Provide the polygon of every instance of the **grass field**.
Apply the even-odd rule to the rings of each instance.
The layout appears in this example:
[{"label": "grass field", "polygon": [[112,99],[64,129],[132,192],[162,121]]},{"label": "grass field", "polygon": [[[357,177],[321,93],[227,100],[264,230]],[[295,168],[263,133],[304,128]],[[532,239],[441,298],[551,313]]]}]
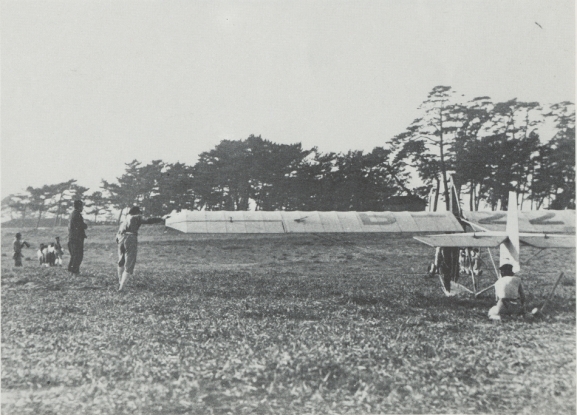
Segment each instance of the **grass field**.
[{"label": "grass field", "polygon": [[[495,325],[485,315],[494,302],[491,291],[476,300],[466,297],[444,298],[438,280],[423,275],[432,255],[431,249],[406,236],[366,235],[331,235],[213,236],[183,235],[156,225],[141,229],[136,274],[123,293],[117,293],[115,227],[89,228],[81,278],[70,278],[63,269],[38,267],[34,249],[24,250],[28,259],[20,270],[12,267],[11,246],[15,229],[2,229],[2,414],[196,414],[429,413],[574,414],[576,410],[575,381],[575,254],[573,250],[551,250],[532,258],[538,251],[527,248],[522,249],[523,274],[530,309],[542,302],[560,270],[566,273],[544,318],[531,321],[519,316]],[[19,229],[34,247],[58,233],[65,238],[65,228],[43,230]],[[494,280],[487,253],[482,286]]]}]

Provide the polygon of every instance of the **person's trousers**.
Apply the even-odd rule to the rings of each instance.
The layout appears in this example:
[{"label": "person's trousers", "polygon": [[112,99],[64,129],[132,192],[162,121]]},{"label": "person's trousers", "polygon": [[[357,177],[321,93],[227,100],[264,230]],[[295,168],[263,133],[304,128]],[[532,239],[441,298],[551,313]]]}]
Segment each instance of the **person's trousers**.
[{"label": "person's trousers", "polygon": [[83,259],[84,244],[84,240],[83,239],[79,240],[70,240],[68,243],[68,247],[70,254],[70,261],[68,267],[68,271],[75,274],[79,273],[79,269]]},{"label": "person's trousers", "polygon": [[505,299],[499,299],[497,303],[496,307],[498,314],[523,314],[523,308],[519,300],[511,299],[503,298]]},{"label": "person's trousers", "polygon": [[132,234],[125,234],[120,237],[118,244],[118,253],[119,257],[118,266],[120,267],[124,267],[124,269],[128,274],[132,274],[136,263],[138,242],[137,240],[137,236]]}]

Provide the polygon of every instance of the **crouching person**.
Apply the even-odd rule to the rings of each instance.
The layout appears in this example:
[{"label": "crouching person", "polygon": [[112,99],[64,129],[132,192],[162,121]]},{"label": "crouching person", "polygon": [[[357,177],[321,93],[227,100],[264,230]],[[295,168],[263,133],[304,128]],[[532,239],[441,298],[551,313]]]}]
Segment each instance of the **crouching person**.
[{"label": "crouching person", "polygon": [[162,222],[163,218],[152,218],[144,219],[141,215],[141,211],[139,207],[133,206],[129,211],[121,224],[116,237],[119,257],[118,265],[119,291],[121,291],[129,275],[133,274],[137,256],[138,239],[137,241],[139,227],[144,224],[153,224]]},{"label": "crouching person", "polygon": [[525,314],[525,298],[521,278],[515,276],[512,270],[513,266],[510,264],[505,264],[499,268],[502,277],[495,283],[495,291],[497,304],[489,310],[488,317],[493,320],[501,320],[501,315],[521,314]]}]

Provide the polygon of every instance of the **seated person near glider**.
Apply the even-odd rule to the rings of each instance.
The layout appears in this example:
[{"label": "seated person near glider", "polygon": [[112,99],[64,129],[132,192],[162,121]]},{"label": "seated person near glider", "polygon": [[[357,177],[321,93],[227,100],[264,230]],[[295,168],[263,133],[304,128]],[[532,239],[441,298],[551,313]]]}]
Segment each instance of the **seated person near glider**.
[{"label": "seated person near glider", "polygon": [[501,320],[501,315],[508,314],[523,314],[525,311],[525,298],[521,278],[515,276],[513,272],[513,265],[509,264],[504,264],[499,269],[502,277],[494,284],[497,304],[489,310],[488,317],[493,320]]}]

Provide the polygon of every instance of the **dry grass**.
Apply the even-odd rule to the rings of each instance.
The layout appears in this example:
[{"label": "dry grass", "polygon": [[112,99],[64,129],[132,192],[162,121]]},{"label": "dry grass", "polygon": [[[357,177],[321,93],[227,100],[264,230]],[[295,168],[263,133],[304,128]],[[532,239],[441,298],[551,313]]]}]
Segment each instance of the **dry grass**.
[{"label": "dry grass", "polygon": [[[438,282],[423,276],[432,252],[409,237],[374,235],[320,236],[308,235],[208,237],[163,232],[163,227],[147,227],[141,236],[136,275],[123,294],[116,291],[114,227],[90,228],[81,278],[71,278],[61,269],[38,268],[32,248],[25,253],[32,258],[22,269],[12,269],[10,257],[13,230],[2,229],[2,414],[51,414],[308,413],[558,413],[575,413],[575,252],[554,250],[531,260],[524,270],[530,308],[540,304],[561,269],[569,276],[560,285],[544,319],[531,321],[518,317],[496,325],[486,319],[486,312],[493,303],[490,292],[478,299],[443,297]],[[54,230],[23,230],[24,238],[36,246],[52,238]],[[485,268],[484,285],[493,279],[489,269]],[[524,261],[536,252],[523,248]]]}]

